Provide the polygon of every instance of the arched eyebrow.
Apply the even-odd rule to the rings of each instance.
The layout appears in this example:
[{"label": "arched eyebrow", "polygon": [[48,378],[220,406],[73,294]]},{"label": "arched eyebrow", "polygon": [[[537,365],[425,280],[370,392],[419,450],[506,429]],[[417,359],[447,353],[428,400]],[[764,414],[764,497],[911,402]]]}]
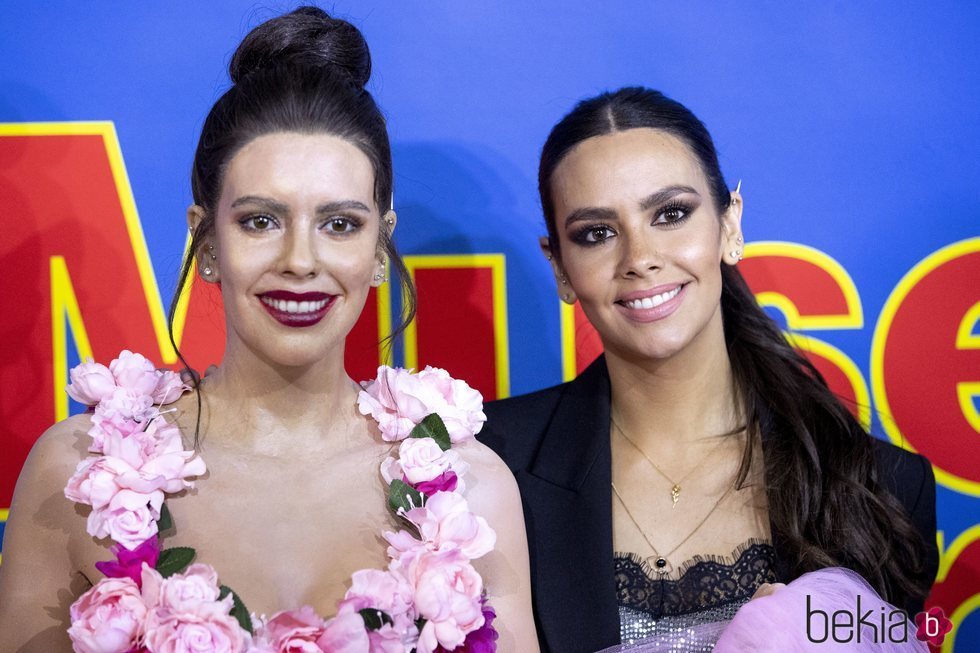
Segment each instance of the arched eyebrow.
[{"label": "arched eyebrow", "polygon": [[[644,211],[660,205],[681,194],[691,194],[700,195],[694,188],[686,185],[671,185],[660,190],[643,199],[640,203],[640,210]],[[575,210],[565,218],[565,228],[578,221],[613,221],[617,219],[616,213],[613,209],[602,207],[584,207]]]},{"label": "arched eyebrow", "polygon": [[682,185],[673,185],[665,188],[652,194],[640,202],[640,209],[644,211],[660,205],[681,194],[691,194],[700,195],[693,187]]},{"label": "arched eyebrow", "polygon": [[589,207],[584,207],[575,210],[565,218],[565,229],[575,222],[580,221],[612,221],[617,219],[615,211],[609,208]]},{"label": "arched eyebrow", "polygon": [[[289,212],[288,206],[276,200],[266,197],[250,195],[241,197],[235,200],[231,205],[232,209],[244,205],[256,205],[271,212],[279,214],[285,214]],[[331,202],[319,205],[316,209],[316,213],[319,215],[348,210],[356,210],[370,213],[370,209],[360,201],[352,200],[342,200],[344,201]]]}]

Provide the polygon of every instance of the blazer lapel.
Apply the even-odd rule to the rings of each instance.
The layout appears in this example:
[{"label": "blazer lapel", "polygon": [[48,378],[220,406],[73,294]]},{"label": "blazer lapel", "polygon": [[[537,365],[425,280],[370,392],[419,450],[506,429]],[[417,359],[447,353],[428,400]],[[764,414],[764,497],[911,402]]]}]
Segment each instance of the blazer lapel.
[{"label": "blazer lapel", "polygon": [[529,539],[535,602],[545,638],[541,649],[564,653],[593,651],[619,643],[619,623],[613,567],[611,508],[611,456],[609,442],[609,381],[604,361],[601,357],[576,379],[565,386],[534,462],[527,471],[520,471],[517,476],[524,504]]}]

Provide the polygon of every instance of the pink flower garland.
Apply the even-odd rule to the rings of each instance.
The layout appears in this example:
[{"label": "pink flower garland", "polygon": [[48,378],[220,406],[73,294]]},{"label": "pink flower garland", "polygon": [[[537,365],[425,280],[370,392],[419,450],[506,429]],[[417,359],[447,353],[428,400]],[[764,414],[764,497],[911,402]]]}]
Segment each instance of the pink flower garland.
[{"label": "pink flower garland", "polygon": [[159,409],[188,390],[173,372],[159,371],[143,356],[125,350],[107,367],[88,361],[71,370],[67,393],[75,400],[93,407],[90,457],[80,463],[64,491],[67,498],[92,507],[87,526],[89,535],[112,538],[116,560],[96,563],[105,576],[71,606],[70,638],[79,653],[168,653],[180,651],[212,651],[218,653],[490,653],[496,650],[495,612],[486,602],[483,581],[470,562],[494,549],[496,535],[484,519],[471,513],[462,494],[468,465],[450,446],[473,438],[485,420],[481,394],[439,368],[427,368],[418,374],[382,365],[375,380],[363,383],[358,398],[359,411],[376,419],[385,441],[400,442],[397,457],[387,457],[380,469],[389,489],[389,505],[404,528],[384,532],[390,560],[387,570],[366,569],[356,572],[334,618],[324,619],[308,606],[261,618],[249,614],[235,593],[219,584],[216,570],[206,564],[191,564],[193,549],[161,549],[158,532],[169,519],[164,496],[194,486],[191,480],[207,471],[204,462],[193,450],[184,450],[179,430],[164,420]]}]

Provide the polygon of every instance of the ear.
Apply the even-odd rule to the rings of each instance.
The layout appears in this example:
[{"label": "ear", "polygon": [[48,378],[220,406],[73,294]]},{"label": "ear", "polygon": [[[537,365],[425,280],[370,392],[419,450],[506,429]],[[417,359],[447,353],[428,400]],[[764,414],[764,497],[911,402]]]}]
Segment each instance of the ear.
[{"label": "ear", "polygon": [[553,254],[550,244],[550,239],[545,236],[539,237],[539,246],[542,253],[549,262],[556,281],[559,296],[566,304],[574,304],[577,298],[574,291],[571,287],[567,277],[562,268],[560,263]]},{"label": "ear", "polygon": [[730,204],[721,218],[722,227],[721,250],[721,260],[730,265],[735,265],[742,260],[744,252],[744,243],[741,224],[744,202],[740,192],[740,181],[738,186],[731,194]]},{"label": "ear", "polygon": [[[381,246],[379,241],[376,264],[375,266],[371,283],[372,287],[379,287],[388,280],[387,267],[388,269],[388,261],[387,254]],[[397,216],[394,210],[390,210],[381,216],[381,223],[380,228],[390,238],[397,223]]]},{"label": "ear", "polygon": [[[202,242],[196,255],[198,272],[204,281],[214,283],[219,281],[219,276],[217,264],[217,253],[212,242]],[[202,206],[194,204],[187,208],[187,222],[191,234],[195,233],[205,216],[205,212]]]},{"label": "ear", "polygon": [[385,214],[381,216],[382,228],[387,230],[388,235],[391,236],[397,223],[397,213],[393,210],[388,210]]}]

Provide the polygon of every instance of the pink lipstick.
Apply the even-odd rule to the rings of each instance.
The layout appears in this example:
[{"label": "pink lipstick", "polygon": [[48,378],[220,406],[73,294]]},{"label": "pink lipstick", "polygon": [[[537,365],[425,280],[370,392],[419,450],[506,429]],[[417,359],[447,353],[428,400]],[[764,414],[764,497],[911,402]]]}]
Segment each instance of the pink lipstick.
[{"label": "pink lipstick", "polygon": [[666,318],[677,310],[683,301],[687,284],[662,284],[646,290],[628,293],[618,298],[615,303],[620,311],[629,319],[639,322],[652,322]]},{"label": "pink lipstick", "polygon": [[261,304],[272,317],[285,326],[294,327],[307,327],[315,325],[328,313],[334,302],[336,296],[320,292],[310,292],[298,293],[282,290],[275,290],[258,295]]}]

